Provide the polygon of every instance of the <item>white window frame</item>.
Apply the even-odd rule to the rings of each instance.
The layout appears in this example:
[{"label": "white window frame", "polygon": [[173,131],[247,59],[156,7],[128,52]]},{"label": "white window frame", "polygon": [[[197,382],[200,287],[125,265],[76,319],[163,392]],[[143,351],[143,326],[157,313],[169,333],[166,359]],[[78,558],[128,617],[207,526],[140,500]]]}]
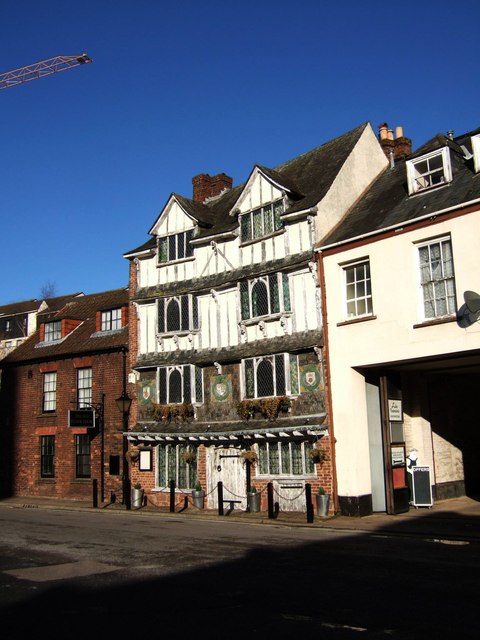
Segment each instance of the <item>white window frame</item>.
[{"label": "white window frame", "polygon": [[[176,334],[188,333],[199,329],[199,321],[198,298],[191,294],[185,294],[183,295],[165,298],[159,298],[157,301],[157,326],[159,335]],[[179,329],[172,329],[168,327],[168,310],[169,304],[178,304],[180,325]],[[184,309],[182,301],[188,299],[188,310]]]},{"label": "white window frame", "polygon": [[[157,368],[157,402],[162,405],[190,403],[197,404],[203,403],[204,390],[203,379],[203,372],[201,368],[194,365],[187,364],[185,365],[180,365],[160,367]],[[172,402],[170,382],[172,374],[179,372],[181,379],[181,388],[182,397],[180,402]],[[187,397],[186,383],[185,376],[189,376],[190,393],[189,397]],[[163,384],[163,372],[165,372],[165,389],[162,388]]]},{"label": "white window frame", "polygon": [[77,409],[90,408],[92,404],[92,383],[93,385],[92,370],[91,366],[77,369]]},{"label": "white window frame", "polygon": [[[281,198],[241,214],[239,219],[240,233],[240,240],[242,244],[259,240],[263,238],[268,237],[282,230],[284,226],[281,216],[285,211],[285,203],[283,198]],[[280,214],[276,210],[277,206],[280,210]]]},{"label": "white window frame", "polygon": [[[264,442],[256,444],[258,460],[256,474],[259,477],[290,478],[313,477],[316,475],[314,462],[308,453],[313,447],[313,443],[306,441],[299,442],[291,441],[278,442]],[[294,457],[292,449],[300,444],[301,454],[301,468],[295,474],[294,465]],[[276,470],[274,464],[279,464]]]},{"label": "white window frame", "polygon": [[474,170],[477,174],[480,170],[480,134],[471,137],[473,155],[474,159]]},{"label": "white window frame", "polygon": [[47,372],[43,374],[42,399],[42,413],[51,413],[56,411],[56,399],[57,377],[57,372]]},{"label": "white window frame", "polygon": [[[174,479],[176,489],[190,490],[194,487],[197,477],[197,460],[193,463],[188,463],[182,458],[182,454],[187,451],[191,452],[195,452],[195,448],[191,445],[185,444],[159,444],[156,451],[156,460],[155,483],[157,489],[165,489],[169,487],[169,480]],[[175,478],[169,478],[168,475],[173,466],[175,470]],[[185,478],[185,482],[182,481],[182,474]],[[170,460],[171,456],[174,456],[175,460]]]},{"label": "white window frame", "polygon": [[[194,229],[190,229],[185,231],[157,237],[157,265],[162,266],[173,262],[177,262],[185,260],[191,260],[194,256],[194,250],[191,242],[194,236]],[[162,259],[163,252],[162,247],[163,242],[165,244],[166,258]],[[183,237],[183,251],[181,248],[179,242],[179,237]],[[170,246],[174,243],[174,247]]]},{"label": "white window frame", "polygon": [[60,320],[56,321],[48,322],[44,323],[44,342],[54,342],[59,341],[62,337],[62,324]]},{"label": "white window frame", "polygon": [[101,312],[101,320],[100,331],[104,332],[109,331],[113,331],[122,329],[122,308],[116,308],[107,310]]},{"label": "white window frame", "polygon": [[[243,399],[259,399],[271,397],[279,397],[299,394],[299,378],[298,357],[296,354],[284,353],[279,354],[263,355],[250,358],[246,358],[241,361],[242,385],[242,395]],[[273,395],[259,395],[258,382],[258,366],[265,360],[269,361],[272,367],[273,385]],[[276,380],[278,376],[276,358],[283,358],[284,379],[281,383]],[[247,370],[252,362],[253,380],[253,394],[249,390],[249,385],[247,381]],[[285,386],[282,393],[278,392],[279,385]],[[291,381],[295,381],[294,385]]]},{"label": "white window frame", "polygon": [[[421,315],[425,321],[433,320],[445,317],[451,317],[456,315],[456,290],[453,247],[451,237],[448,235],[421,242],[416,244],[418,267],[418,274],[420,297],[420,303]],[[430,276],[428,280],[424,280],[422,272],[422,267],[421,254],[423,249],[428,249],[429,257]],[[440,263],[437,267],[440,273],[432,274],[432,257],[431,253],[432,249],[435,245],[439,245],[441,257]],[[440,313],[438,309],[444,299],[445,301],[446,313]],[[446,245],[449,244],[449,251],[452,259],[445,258]],[[428,313],[427,305],[433,305],[433,313]]]},{"label": "white window frame", "polygon": [[[342,265],[344,305],[344,315],[347,320],[351,320],[373,316],[373,304],[372,281],[370,258],[363,258],[348,264]],[[363,267],[364,278],[357,278],[357,272]],[[349,274],[352,271],[354,275],[354,279],[349,283]],[[368,276],[364,271],[368,265]],[[350,295],[350,291],[353,286],[353,295]],[[352,311],[352,304],[354,308]]]},{"label": "white window frame", "polygon": [[[453,180],[449,147],[442,148],[406,162],[409,194],[411,195],[446,185]],[[441,181],[434,182],[441,169],[430,169],[430,162],[440,156],[442,160],[443,175]],[[420,173],[417,168],[422,163],[428,163],[428,170]]]}]

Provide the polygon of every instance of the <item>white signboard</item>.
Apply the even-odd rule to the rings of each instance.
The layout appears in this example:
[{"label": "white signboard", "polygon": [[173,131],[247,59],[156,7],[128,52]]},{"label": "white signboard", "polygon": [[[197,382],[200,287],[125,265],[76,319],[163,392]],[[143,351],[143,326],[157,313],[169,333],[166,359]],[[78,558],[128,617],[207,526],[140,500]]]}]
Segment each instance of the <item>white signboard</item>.
[{"label": "white signboard", "polygon": [[389,421],[398,422],[403,422],[402,400],[395,400],[389,399],[388,401]]}]

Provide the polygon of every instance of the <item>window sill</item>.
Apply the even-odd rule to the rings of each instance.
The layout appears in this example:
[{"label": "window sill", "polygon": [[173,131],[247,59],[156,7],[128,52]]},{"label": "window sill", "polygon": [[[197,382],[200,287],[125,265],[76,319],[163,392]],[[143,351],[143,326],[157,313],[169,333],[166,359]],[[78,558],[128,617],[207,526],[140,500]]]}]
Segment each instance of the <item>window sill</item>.
[{"label": "window sill", "polygon": [[253,239],[244,241],[240,241],[240,247],[242,248],[260,242],[260,241],[270,239],[277,236],[284,234],[285,230],[284,228],[283,228],[267,235],[263,236]]},{"label": "window sill", "polygon": [[180,337],[184,337],[190,335],[190,334],[194,335],[200,333],[200,328],[191,329],[167,332],[163,333],[157,333],[155,338],[159,339],[172,338],[176,336]]},{"label": "window sill", "polygon": [[377,319],[377,315],[368,315],[359,317],[337,323],[337,327],[355,324]]},{"label": "window sill", "polygon": [[272,321],[276,321],[280,320],[284,317],[290,317],[294,314],[290,311],[283,311],[285,312],[280,312],[273,314],[265,315],[247,319],[242,319],[239,323],[239,325],[248,326],[252,326],[260,323],[261,322]]},{"label": "window sill", "polygon": [[195,260],[195,256],[189,256],[191,257],[183,258],[176,260],[161,262],[157,262],[156,266],[159,268],[189,262],[191,262]]},{"label": "window sill", "polygon": [[427,187],[410,192],[409,195],[411,198],[422,195],[426,193],[429,193],[435,190],[443,188],[450,186],[451,182],[450,181],[446,181],[439,184],[428,187]]},{"label": "window sill", "polygon": [[457,320],[457,315],[448,315],[450,316],[445,316],[437,318],[430,319],[414,325],[413,326],[414,329],[433,326],[443,324],[451,323]]}]

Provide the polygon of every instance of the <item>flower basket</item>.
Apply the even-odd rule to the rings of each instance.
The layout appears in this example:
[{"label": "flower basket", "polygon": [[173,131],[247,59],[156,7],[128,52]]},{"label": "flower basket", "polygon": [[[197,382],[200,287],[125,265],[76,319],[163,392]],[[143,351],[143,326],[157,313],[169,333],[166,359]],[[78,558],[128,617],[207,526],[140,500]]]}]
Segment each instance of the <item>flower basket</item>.
[{"label": "flower basket", "polygon": [[326,453],[324,449],[314,448],[309,451],[309,455],[315,464],[324,462],[326,459]]},{"label": "flower basket", "polygon": [[194,409],[192,403],[182,403],[180,404],[153,404],[151,411],[151,416],[155,421],[167,423],[173,420],[177,422],[182,421],[187,421],[194,417]]},{"label": "flower basket", "polygon": [[196,452],[194,451],[184,451],[182,454],[182,458],[186,464],[193,464],[196,460]]},{"label": "flower basket", "polygon": [[246,450],[248,451],[242,451],[241,453],[241,457],[245,460],[243,461],[248,461],[253,464],[258,460],[257,455],[255,451],[251,450]]},{"label": "flower basket", "polygon": [[126,452],[125,457],[128,463],[132,463],[138,460],[140,456],[140,452],[138,448],[135,447],[130,449]]}]

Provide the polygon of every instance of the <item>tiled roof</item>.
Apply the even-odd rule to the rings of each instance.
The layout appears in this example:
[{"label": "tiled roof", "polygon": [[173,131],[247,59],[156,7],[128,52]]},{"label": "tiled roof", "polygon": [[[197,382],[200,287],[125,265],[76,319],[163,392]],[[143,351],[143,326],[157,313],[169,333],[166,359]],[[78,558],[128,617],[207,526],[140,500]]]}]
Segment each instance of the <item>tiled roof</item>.
[{"label": "tiled roof", "polygon": [[34,299],[33,300],[23,301],[0,306],[0,316],[10,316],[14,315],[19,314],[29,313],[37,311],[41,301]]},{"label": "tiled roof", "polygon": [[[258,168],[274,181],[280,183],[292,192],[293,202],[287,210],[286,214],[304,210],[316,205],[327,193],[340,170],[368,125],[367,122],[328,142],[273,169],[258,165]],[[196,237],[200,238],[230,231],[238,227],[237,217],[229,214],[245,185],[242,184],[226,192],[219,198],[204,205],[174,194],[186,211],[199,222],[200,230]],[[149,244],[147,243],[126,253],[126,256],[141,252]]]},{"label": "tiled roof", "polygon": [[121,330],[96,333],[96,315],[97,311],[119,308],[128,305],[128,289],[124,288],[110,291],[88,295],[83,295],[73,298],[69,297],[58,303],[56,311],[50,309],[39,317],[39,324],[46,321],[67,319],[80,321],[79,325],[60,341],[49,343],[39,343],[40,330],[36,332],[2,361],[2,365],[31,361],[42,361],[120,348],[128,345],[128,326],[124,326]]},{"label": "tiled roof", "polygon": [[472,161],[465,158],[462,148],[463,144],[470,152],[471,148],[470,137],[479,133],[480,128],[467,134],[457,137],[453,142],[440,133],[422,146],[410,157],[417,157],[447,145],[450,149],[453,175],[453,180],[446,185],[410,196],[408,190],[406,164],[409,158],[395,162],[394,168],[387,168],[358,203],[332,232],[320,243],[325,247],[350,240],[424,217],[431,213],[457,206],[480,197],[480,174],[475,174]]}]

